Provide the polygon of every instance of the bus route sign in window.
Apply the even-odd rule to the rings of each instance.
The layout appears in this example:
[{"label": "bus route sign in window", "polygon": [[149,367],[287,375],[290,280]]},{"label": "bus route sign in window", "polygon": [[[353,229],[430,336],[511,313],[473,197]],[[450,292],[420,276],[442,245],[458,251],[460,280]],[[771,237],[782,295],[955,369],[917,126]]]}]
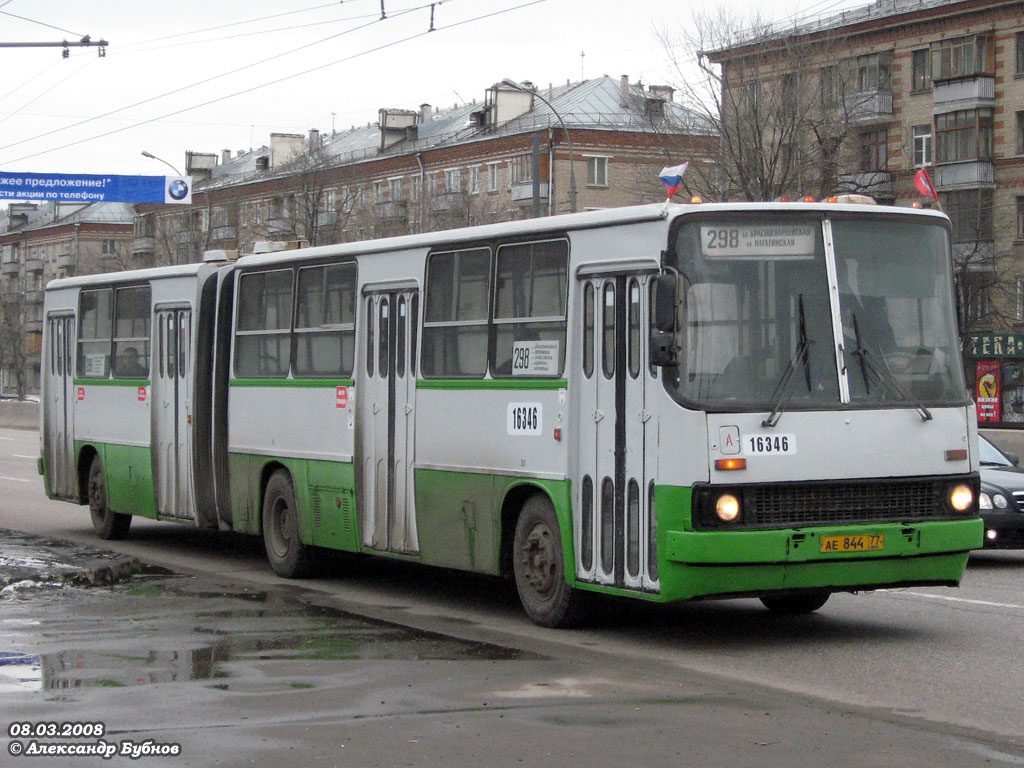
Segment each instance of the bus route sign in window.
[{"label": "bus route sign in window", "polygon": [[725,224],[701,225],[700,230],[702,250],[706,258],[784,259],[789,258],[814,258],[817,227],[813,224],[790,224],[786,223],[764,224]]}]

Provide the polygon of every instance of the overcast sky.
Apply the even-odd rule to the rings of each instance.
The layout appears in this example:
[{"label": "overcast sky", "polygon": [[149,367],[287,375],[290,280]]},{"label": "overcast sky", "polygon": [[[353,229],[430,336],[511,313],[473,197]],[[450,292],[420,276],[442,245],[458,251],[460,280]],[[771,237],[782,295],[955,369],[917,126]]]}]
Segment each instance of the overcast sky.
[{"label": "overcast sky", "polygon": [[[269,142],[269,132],[339,131],[375,120],[379,107],[418,108],[423,102],[441,107],[482,99],[486,88],[505,77],[545,85],[607,74],[657,84],[672,80],[654,29],[685,23],[696,3],[673,0],[434,0],[434,32],[430,32],[430,0],[384,0],[385,19],[381,19],[381,0],[185,0],[127,3],[121,0],[0,0],[0,42],[74,41],[85,35],[110,42],[102,59],[95,48],[72,48],[66,60],[58,48],[0,48],[5,78],[0,90],[0,171],[163,175],[170,170],[140,154],[145,149],[183,170],[185,150],[213,152],[254,148]],[[865,5],[867,0],[732,0],[730,8],[756,7],[782,21]]]}]

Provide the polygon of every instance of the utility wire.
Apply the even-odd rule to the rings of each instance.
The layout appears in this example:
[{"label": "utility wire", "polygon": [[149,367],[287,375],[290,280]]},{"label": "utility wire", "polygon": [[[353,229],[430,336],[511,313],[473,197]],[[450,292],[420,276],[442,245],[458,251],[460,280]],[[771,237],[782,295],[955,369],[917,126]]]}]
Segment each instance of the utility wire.
[{"label": "utility wire", "polygon": [[[312,42],[297,47],[272,56],[204,79],[136,102],[59,128],[0,146],[0,151],[60,133],[89,123],[181,92],[193,88],[233,75],[255,66],[261,65],[323,43],[366,28],[380,22],[379,17],[374,20]],[[404,11],[401,15],[430,6],[426,5]]]},{"label": "utility wire", "polygon": [[[232,98],[285,82],[343,63],[394,47],[431,34],[435,31],[448,30],[546,2],[548,0],[531,0],[521,4],[435,28],[371,48],[349,56],[219,97],[119,128],[49,149],[12,159],[3,164],[7,165],[79,145],[155,122]],[[11,144],[2,149],[15,145]]]},{"label": "utility wire", "polygon": [[78,38],[84,37],[85,35],[43,22],[15,14],[5,11],[0,10],[0,14],[18,19],[42,26],[69,34]]},{"label": "utility wire", "polygon": [[17,115],[24,109],[39,99],[55,90],[66,81],[76,76],[98,59],[88,55],[86,62],[80,67],[50,87],[38,94],[13,112],[8,113],[5,117],[0,118],[0,124]]}]

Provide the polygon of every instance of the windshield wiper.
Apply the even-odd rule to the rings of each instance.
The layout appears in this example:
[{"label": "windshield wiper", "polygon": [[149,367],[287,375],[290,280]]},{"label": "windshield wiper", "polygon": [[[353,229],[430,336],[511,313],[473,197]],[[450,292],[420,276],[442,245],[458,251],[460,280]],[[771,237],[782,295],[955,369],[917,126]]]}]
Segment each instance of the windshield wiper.
[{"label": "windshield wiper", "polygon": [[793,355],[778,382],[771,398],[772,408],[767,418],[761,422],[763,427],[774,427],[778,422],[793,393],[789,385],[796,368],[797,360],[801,361],[804,369],[806,386],[809,393],[812,389],[811,376],[809,361],[809,346],[814,343],[808,339],[802,294],[798,294],[798,302],[799,336],[797,345]]},{"label": "windshield wiper", "polygon": [[866,391],[870,395],[869,373],[873,375],[884,388],[888,388],[905,401],[910,403],[921,416],[923,422],[933,419],[932,415],[922,402],[913,396],[903,388],[889,368],[882,357],[876,358],[881,362],[880,366],[876,365],[870,352],[862,344],[856,315],[854,312],[851,317],[853,326],[856,348],[853,354],[859,358]]}]

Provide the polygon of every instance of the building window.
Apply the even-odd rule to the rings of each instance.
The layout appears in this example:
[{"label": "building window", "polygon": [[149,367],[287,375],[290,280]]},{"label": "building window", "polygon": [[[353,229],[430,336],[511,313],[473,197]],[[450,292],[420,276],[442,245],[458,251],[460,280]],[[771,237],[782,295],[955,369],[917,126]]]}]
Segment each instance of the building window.
[{"label": "building window", "polygon": [[444,172],[444,178],[445,192],[452,193],[456,193],[461,191],[461,173],[460,169],[449,169]]},{"label": "building window", "polygon": [[858,75],[858,93],[887,92],[891,91],[891,53],[881,53],[857,57]]},{"label": "building window", "polygon": [[472,166],[469,170],[469,194],[478,194],[480,191],[480,179],[479,166]]},{"label": "building window", "polygon": [[860,136],[860,172],[886,171],[888,166],[888,130],[884,130],[864,132]]},{"label": "building window", "polygon": [[400,176],[399,178],[393,178],[389,180],[389,187],[390,199],[396,202],[404,199],[403,180]]},{"label": "building window", "polygon": [[991,160],[992,154],[993,109],[966,110],[937,115],[935,119],[936,127],[936,153],[938,163],[980,159]]},{"label": "building window", "polygon": [[1024,280],[1019,278],[1015,280],[1016,294],[1016,320],[1024,320]]},{"label": "building window", "polygon": [[587,157],[587,186],[608,186],[608,157]]},{"label": "building window", "polygon": [[374,203],[382,203],[386,201],[386,183],[383,181],[375,181],[372,184],[373,198]]},{"label": "building window", "polygon": [[1016,32],[1016,57],[1016,74],[1024,74],[1024,32]]},{"label": "building window", "polygon": [[931,45],[932,77],[933,81],[980,75],[992,75],[994,66],[993,47],[993,38],[989,35],[977,35],[953,38],[935,43]]},{"label": "building window", "polygon": [[912,71],[911,86],[912,92],[922,92],[931,89],[931,70],[929,64],[929,49],[920,49],[912,52]]},{"label": "building window", "polygon": [[421,198],[421,190],[422,182],[420,177],[416,177],[412,179],[411,188],[411,197],[413,203],[419,203]]},{"label": "building window", "polygon": [[528,183],[532,182],[532,156],[528,154],[518,156],[510,160],[510,167],[511,183],[514,185]]},{"label": "building window", "polygon": [[933,137],[932,126],[928,124],[913,126],[913,161],[915,167],[930,166],[933,162]]},{"label": "building window", "polygon": [[1017,221],[1016,240],[1024,240],[1024,197],[1016,197],[1016,219]]},{"label": "building window", "polygon": [[116,255],[116,240],[112,239],[102,239],[101,252],[102,256],[108,258]]},{"label": "building window", "polygon": [[1018,111],[1016,114],[1016,150],[1017,154],[1024,154],[1024,112]]},{"label": "building window", "polygon": [[941,195],[942,207],[951,220],[953,243],[967,243],[979,241],[989,241],[993,239],[993,189],[969,189],[948,192]]},{"label": "building window", "polygon": [[821,96],[822,105],[828,107],[835,106],[839,103],[842,92],[842,88],[841,77],[839,67],[833,65],[822,68],[820,78]]},{"label": "building window", "polygon": [[497,192],[499,188],[499,163],[489,163],[487,167],[488,187],[488,192]]},{"label": "building window", "polygon": [[322,208],[324,212],[332,212],[336,211],[336,190],[333,188],[329,188],[324,191],[322,199]]}]

